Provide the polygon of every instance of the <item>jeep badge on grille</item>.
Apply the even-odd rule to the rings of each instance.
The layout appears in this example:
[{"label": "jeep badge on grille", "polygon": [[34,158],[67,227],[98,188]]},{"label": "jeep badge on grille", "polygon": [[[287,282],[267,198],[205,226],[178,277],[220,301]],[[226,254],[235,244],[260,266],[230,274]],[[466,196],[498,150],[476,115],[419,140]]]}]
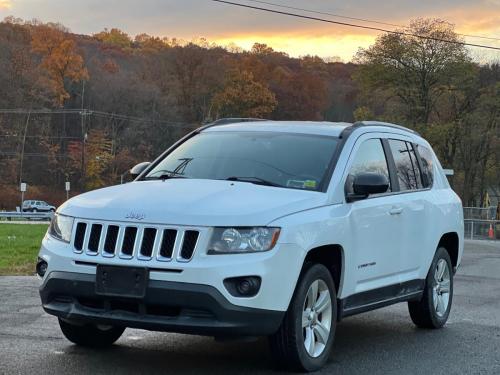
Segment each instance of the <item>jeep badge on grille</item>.
[{"label": "jeep badge on grille", "polygon": [[126,213],[128,214],[124,217],[127,219],[143,220],[145,218],[145,214],[131,211],[132,212]]}]

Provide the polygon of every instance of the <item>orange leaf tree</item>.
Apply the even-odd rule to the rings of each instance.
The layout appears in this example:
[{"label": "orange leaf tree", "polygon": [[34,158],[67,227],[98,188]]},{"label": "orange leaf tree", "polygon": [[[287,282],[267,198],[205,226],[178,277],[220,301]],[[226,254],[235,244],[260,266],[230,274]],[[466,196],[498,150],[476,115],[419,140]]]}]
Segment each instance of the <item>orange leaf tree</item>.
[{"label": "orange leaf tree", "polygon": [[31,45],[33,52],[40,54],[42,58],[39,67],[46,73],[42,78],[45,84],[54,96],[54,103],[60,107],[69,96],[65,86],[65,81],[76,82],[89,79],[87,70],[84,65],[84,60],[82,56],[78,51],[75,41],[70,37],[66,30],[57,25],[49,24],[35,26],[32,30],[32,38]]}]

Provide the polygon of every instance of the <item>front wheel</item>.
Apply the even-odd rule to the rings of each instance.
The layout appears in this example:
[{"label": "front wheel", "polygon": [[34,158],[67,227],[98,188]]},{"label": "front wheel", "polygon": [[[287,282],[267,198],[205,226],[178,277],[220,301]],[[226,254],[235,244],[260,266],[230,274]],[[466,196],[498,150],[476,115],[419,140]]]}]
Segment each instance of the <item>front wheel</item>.
[{"label": "front wheel", "polygon": [[422,328],[441,328],[447,321],[451,309],[453,293],[453,276],[451,260],[449,255],[445,248],[441,247],[437,250],[426,279],[424,293],[421,300],[408,302],[410,316],[415,325]]},{"label": "front wheel", "polygon": [[69,341],[81,346],[99,348],[110,346],[123,334],[125,327],[119,327],[102,325],[86,324],[80,324],[69,322],[59,318],[59,324],[62,332]]},{"label": "front wheel", "polygon": [[315,371],[321,368],[327,362],[334,339],[337,315],[337,305],[335,288],[332,276],[327,268],[320,264],[307,265],[299,280],[293,297],[288,310],[278,331],[270,337],[270,345],[273,356],[280,367],[297,371]]}]

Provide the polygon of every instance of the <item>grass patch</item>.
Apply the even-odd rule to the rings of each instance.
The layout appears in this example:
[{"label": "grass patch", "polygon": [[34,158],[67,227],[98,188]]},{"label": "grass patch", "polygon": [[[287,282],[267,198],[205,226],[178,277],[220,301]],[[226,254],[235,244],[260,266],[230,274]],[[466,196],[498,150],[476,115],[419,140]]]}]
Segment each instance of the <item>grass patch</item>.
[{"label": "grass patch", "polygon": [[41,224],[26,225],[20,224],[0,224],[0,275],[33,275],[35,272],[35,266],[42,239],[47,230],[47,225]]}]

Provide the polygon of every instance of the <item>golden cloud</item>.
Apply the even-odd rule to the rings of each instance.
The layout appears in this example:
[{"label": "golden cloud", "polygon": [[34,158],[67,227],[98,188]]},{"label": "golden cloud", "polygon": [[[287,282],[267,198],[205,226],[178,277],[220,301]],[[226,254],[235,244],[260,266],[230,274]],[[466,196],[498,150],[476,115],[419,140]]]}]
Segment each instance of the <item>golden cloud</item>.
[{"label": "golden cloud", "polygon": [[10,9],[12,5],[12,4],[11,0],[0,0],[0,10],[6,9]]}]

